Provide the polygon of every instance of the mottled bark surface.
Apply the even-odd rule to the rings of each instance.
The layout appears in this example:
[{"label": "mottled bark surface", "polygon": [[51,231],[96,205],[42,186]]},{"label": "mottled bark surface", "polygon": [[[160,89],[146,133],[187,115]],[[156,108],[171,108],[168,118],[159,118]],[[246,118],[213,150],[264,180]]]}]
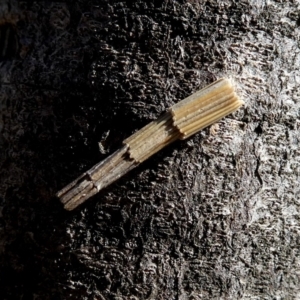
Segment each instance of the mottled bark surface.
[{"label": "mottled bark surface", "polygon": [[[300,9],[298,1],[226,1],[167,1],[104,1],[20,2],[18,7],[1,4],[0,17],[11,23],[20,40],[19,58],[1,61],[0,128],[0,299],[276,299],[300,299],[300,149],[300,107],[299,76],[300,58],[299,39]],[[222,75],[235,81],[239,95],[246,103],[244,108],[186,141],[176,142],[100,193],[74,212],[65,212],[54,194],[65,185],[120,146],[123,139],[158,116],[167,108]]]}]

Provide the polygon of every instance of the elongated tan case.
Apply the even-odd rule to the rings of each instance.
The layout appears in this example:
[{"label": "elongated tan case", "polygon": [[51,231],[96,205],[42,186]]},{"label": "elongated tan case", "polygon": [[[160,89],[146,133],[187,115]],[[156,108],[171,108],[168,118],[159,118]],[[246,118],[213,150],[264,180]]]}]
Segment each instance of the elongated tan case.
[{"label": "elongated tan case", "polygon": [[228,79],[220,79],[171,107],[166,113],[156,120],[150,123],[123,141],[124,146],[104,160],[96,165],[57,193],[66,210],[72,210],[102,189],[113,182],[158,151],[172,142],[178,139],[186,139],[200,130],[218,121],[222,118],[238,109],[244,102],[238,98],[231,83]]}]

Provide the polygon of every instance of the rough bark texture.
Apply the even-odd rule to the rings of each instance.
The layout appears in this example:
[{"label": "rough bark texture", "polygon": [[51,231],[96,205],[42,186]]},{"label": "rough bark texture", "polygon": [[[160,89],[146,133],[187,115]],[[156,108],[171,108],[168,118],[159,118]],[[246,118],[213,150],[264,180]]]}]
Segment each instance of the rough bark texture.
[{"label": "rough bark texture", "polygon": [[[300,58],[299,39],[300,9],[298,1],[253,0],[197,1],[82,1],[47,2],[21,1],[10,6],[1,1],[0,17],[11,24],[20,40],[18,58],[1,62],[0,127],[0,287],[1,299],[281,299],[300,299],[300,148],[300,107],[299,76]],[[155,118],[168,107],[221,76],[232,77],[246,106],[233,115],[186,141],[176,142],[73,212],[65,212],[53,195],[66,184],[120,146],[123,139]]]}]

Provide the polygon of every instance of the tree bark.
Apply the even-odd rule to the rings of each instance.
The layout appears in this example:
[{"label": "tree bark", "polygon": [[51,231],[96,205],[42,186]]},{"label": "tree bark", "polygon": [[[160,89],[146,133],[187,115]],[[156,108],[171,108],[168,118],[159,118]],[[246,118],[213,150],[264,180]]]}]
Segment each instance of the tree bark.
[{"label": "tree bark", "polygon": [[[9,2],[0,4],[0,32],[9,32],[8,44],[0,46],[2,53],[11,52],[13,58],[2,54],[0,69],[0,256],[0,289],[3,299],[295,299],[300,296],[299,186],[300,172],[299,69],[300,65],[299,30],[300,10],[297,1],[191,1],[82,1],[66,2]],[[239,111],[185,141],[178,141],[158,153],[74,211],[66,212],[54,196],[57,191],[121,146],[125,138],[159,116],[167,108],[220,77],[230,77],[235,83],[238,95],[246,104]]]}]

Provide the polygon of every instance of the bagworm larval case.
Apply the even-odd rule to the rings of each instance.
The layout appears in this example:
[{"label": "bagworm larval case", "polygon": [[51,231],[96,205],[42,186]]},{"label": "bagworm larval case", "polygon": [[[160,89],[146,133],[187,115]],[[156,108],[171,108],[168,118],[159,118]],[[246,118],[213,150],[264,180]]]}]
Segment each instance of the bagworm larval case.
[{"label": "bagworm larval case", "polygon": [[167,112],[156,120],[150,123],[123,141],[124,146],[104,160],[96,165],[57,193],[57,196],[64,205],[65,209],[72,210],[102,189],[118,179],[139,164],[172,142],[178,139],[186,139],[200,130],[218,121],[238,109],[244,102],[238,98],[230,81],[223,78],[218,80],[206,87],[196,92],[168,109]]}]

